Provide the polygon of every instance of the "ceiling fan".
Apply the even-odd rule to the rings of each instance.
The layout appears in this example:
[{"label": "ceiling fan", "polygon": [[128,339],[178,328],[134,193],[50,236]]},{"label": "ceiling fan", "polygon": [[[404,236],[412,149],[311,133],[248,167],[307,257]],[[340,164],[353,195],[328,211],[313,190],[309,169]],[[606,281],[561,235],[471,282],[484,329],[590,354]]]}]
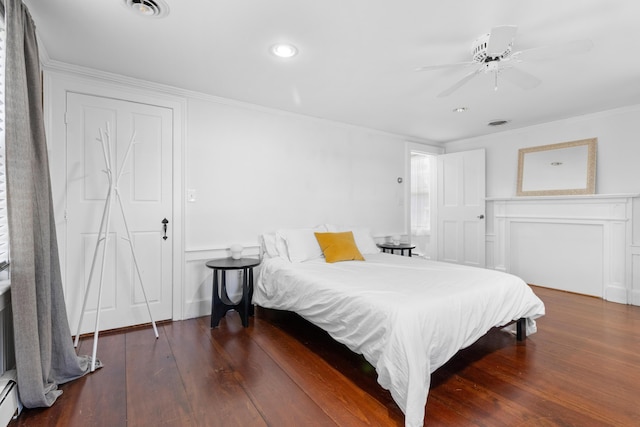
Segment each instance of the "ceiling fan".
[{"label": "ceiling fan", "polygon": [[592,40],[580,40],[551,46],[534,48],[513,52],[513,46],[517,29],[516,25],[503,25],[492,28],[490,32],[479,37],[472,44],[472,61],[420,67],[415,71],[427,71],[450,68],[459,68],[475,66],[475,69],[467,74],[453,85],[439,94],[438,97],[447,97],[481,73],[488,73],[493,72],[495,76],[495,91],[498,87],[498,75],[523,89],[532,89],[540,84],[541,80],[531,74],[519,69],[515,65],[524,61],[547,60],[589,51],[593,46]]}]

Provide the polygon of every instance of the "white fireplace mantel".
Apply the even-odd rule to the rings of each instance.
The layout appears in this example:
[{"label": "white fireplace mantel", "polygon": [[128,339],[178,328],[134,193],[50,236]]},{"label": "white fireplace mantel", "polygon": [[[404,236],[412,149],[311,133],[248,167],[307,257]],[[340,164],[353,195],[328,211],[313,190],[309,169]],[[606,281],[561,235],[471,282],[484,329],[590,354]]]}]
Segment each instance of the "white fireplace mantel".
[{"label": "white fireplace mantel", "polygon": [[494,234],[491,239],[494,268],[518,275],[531,284],[590,295],[621,303],[637,303],[640,299],[640,289],[633,289],[632,229],[633,211],[633,200],[639,194],[610,194],[606,195],[487,198],[488,218]]}]

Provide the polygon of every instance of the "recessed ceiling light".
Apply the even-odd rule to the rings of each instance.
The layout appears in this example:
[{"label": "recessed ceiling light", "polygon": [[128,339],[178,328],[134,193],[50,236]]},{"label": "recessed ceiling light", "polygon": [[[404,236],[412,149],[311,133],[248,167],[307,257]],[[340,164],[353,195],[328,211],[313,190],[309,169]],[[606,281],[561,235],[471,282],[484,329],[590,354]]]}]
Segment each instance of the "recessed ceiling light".
[{"label": "recessed ceiling light", "polygon": [[488,123],[488,126],[500,126],[505,125],[510,122],[508,121],[510,120],[495,120]]},{"label": "recessed ceiling light", "polygon": [[466,107],[457,107],[459,108],[455,108],[454,107],[453,112],[460,113],[468,111],[468,108]]},{"label": "recessed ceiling light", "polygon": [[298,53],[298,49],[294,45],[288,44],[277,44],[271,47],[271,52],[275,55],[282,58],[289,58],[294,56]]},{"label": "recessed ceiling light", "polygon": [[169,7],[164,0],[124,0],[124,4],[135,13],[141,16],[157,18],[163,17],[167,15],[169,11]]}]

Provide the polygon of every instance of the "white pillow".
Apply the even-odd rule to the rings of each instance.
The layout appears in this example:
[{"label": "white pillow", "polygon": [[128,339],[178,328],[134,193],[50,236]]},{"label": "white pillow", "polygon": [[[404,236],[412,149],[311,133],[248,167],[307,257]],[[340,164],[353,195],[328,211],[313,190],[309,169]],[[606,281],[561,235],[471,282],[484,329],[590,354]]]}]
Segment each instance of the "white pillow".
[{"label": "white pillow", "polygon": [[275,237],[276,250],[278,254],[278,256],[287,261],[290,261],[287,249],[286,243],[283,236],[276,232]]},{"label": "white pillow", "polygon": [[352,231],[357,246],[362,255],[379,253],[380,251],[375,242],[368,228],[362,227],[356,227],[342,226],[327,224],[326,227],[329,232],[339,232]]},{"label": "white pillow", "polygon": [[267,258],[271,258],[279,256],[276,245],[276,237],[274,232],[270,234],[264,234],[261,236],[262,240],[262,245],[263,253]]},{"label": "white pillow", "polygon": [[278,251],[281,257],[283,252],[282,242],[284,242],[288,259],[292,262],[302,262],[323,257],[322,250],[315,236],[314,232],[324,232],[328,230],[323,226],[312,228],[286,229],[276,231],[276,244],[281,241]]}]

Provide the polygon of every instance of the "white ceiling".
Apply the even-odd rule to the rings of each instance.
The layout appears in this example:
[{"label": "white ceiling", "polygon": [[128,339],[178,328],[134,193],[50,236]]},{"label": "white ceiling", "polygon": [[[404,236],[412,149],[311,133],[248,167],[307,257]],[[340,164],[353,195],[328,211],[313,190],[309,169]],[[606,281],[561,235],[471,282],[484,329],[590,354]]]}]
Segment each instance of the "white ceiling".
[{"label": "white ceiling", "polygon": [[[166,0],[171,9],[167,17],[153,19],[136,16],[123,6],[124,0],[24,0],[37,26],[39,37],[50,59],[240,101],[438,142],[445,142],[640,103],[640,0],[483,0],[434,1],[422,0]],[[468,73],[468,69],[415,72],[416,67],[471,60],[471,42],[496,25],[518,25],[514,51],[590,38],[595,45],[590,52],[550,61],[521,63],[519,67],[543,80],[539,87],[526,91],[502,80],[496,92],[492,75],[481,75],[447,98],[436,98],[438,94]],[[300,55],[286,61],[269,54],[270,45],[284,41],[296,44]],[[491,129],[486,123],[499,119],[511,120],[506,126]],[[454,107],[469,107],[466,113],[452,113]]]}]

